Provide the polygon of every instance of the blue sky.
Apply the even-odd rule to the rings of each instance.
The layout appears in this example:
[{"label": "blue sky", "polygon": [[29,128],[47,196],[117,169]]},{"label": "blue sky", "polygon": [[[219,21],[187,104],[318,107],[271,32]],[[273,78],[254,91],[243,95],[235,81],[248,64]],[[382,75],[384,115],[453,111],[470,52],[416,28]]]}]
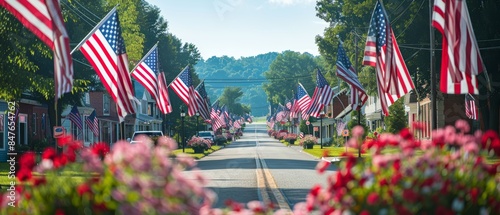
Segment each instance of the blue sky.
[{"label": "blue sky", "polygon": [[269,52],[281,52],[287,50],[302,52],[308,52],[314,55],[319,55],[315,40],[315,35],[322,35],[327,23],[316,17],[315,0],[148,0],[149,3],[159,7],[162,15],[167,21],[169,26],[169,31],[185,42],[193,43],[197,46],[203,58],[207,59],[212,56],[232,56],[236,58],[252,56]]}]

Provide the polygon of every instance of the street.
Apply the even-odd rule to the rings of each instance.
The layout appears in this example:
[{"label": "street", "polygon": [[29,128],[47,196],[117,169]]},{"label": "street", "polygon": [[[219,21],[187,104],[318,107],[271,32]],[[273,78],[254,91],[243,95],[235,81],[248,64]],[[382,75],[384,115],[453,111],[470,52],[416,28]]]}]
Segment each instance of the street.
[{"label": "street", "polygon": [[209,181],[208,188],[217,193],[218,199],[213,207],[218,208],[225,207],[224,202],[229,199],[244,203],[254,200],[258,200],[266,202],[271,201],[278,207],[282,209],[292,209],[296,203],[304,201],[310,189],[316,184],[326,185],[326,177],[336,169],[332,166],[321,176],[314,170],[319,159],[301,151],[301,146],[288,147],[267,135],[266,124],[247,124],[241,139],[233,142],[225,148],[211,154],[199,160],[197,166],[201,172]]}]

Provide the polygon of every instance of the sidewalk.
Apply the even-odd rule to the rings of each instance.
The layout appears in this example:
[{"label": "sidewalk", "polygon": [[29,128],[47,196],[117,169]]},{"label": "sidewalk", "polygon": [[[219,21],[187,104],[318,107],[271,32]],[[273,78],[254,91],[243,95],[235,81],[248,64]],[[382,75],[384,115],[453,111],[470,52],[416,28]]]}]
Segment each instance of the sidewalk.
[{"label": "sidewalk", "polygon": [[303,147],[299,145],[295,144],[287,147],[297,151],[305,153],[311,156],[312,157],[322,160],[327,161],[332,163],[339,162],[340,162],[343,157],[321,157],[321,158],[308,154],[310,153],[303,152]]}]

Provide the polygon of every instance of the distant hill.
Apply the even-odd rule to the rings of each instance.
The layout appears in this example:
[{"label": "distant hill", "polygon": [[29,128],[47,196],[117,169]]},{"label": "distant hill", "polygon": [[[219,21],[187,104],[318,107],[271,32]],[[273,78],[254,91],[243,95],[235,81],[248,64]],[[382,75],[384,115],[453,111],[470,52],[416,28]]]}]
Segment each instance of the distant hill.
[{"label": "distant hill", "polygon": [[249,104],[251,107],[253,116],[265,116],[268,112],[269,105],[267,101],[267,97],[261,85],[267,80],[263,75],[263,73],[268,70],[271,63],[275,60],[279,53],[275,52],[268,53],[250,57],[243,57],[239,59],[232,57],[223,56],[221,57],[212,57],[206,60],[201,60],[195,66],[196,71],[200,79],[205,79],[205,85],[208,95],[213,103],[222,93],[225,87],[241,87],[244,94],[241,99],[241,104]]}]

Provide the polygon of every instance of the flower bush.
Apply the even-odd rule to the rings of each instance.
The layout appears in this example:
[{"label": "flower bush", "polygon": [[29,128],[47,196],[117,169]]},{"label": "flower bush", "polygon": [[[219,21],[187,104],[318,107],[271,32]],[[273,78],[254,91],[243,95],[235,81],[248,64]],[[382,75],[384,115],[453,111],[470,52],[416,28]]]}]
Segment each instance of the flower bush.
[{"label": "flower bush", "polygon": [[222,135],[216,135],[215,138],[214,142],[216,143],[214,144],[220,145],[224,145],[227,141],[227,139]]},{"label": "flower bush", "polygon": [[190,140],[188,142],[188,146],[192,148],[200,148],[207,149],[211,148],[212,143],[213,144],[211,140],[200,137],[194,136],[192,136]]},{"label": "flower bush", "polygon": [[289,134],[287,134],[284,138],[285,141],[291,144],[293,144],[297,139],[297,134],[291,133]]},{"label": "flower bush", "polygon": [[312,145],[317,144],[317,138],[311,135],[305,135],[303,138],[299,139],[299,145],[301,146],[308,145]]},{"label": "flower bush", "polygon": [[[182,154],[175,160],[169,159],[177,144],[172,139],[165,137],[160,137],[156,148],[150,140],[144,140],[137,144],[130,144],[124,141],[115,143],[111,152],[105,143],[94,144],[91,148],[82,148],[80,142],[72,140],[70,136],[60,139],[58,144],[65,149],[60,154],[53,148],[47,148],[43,153],[41,162],[36,166],[34,153],[25,153],[20,161],[21,171],[17,175],[18,180],[23,183],[16,188],[16,207],[6,206],[7,194],[4,194],[0,214],[90,214],[155,214],[198,214],[202,210],[212,204],[214,197],[212,192],[203,188],[206,183],[205,179],[200,175],[189,179],[181,172],[186,168],[195,166],[195,162],[192,158]],[[72,175],[66,173],[70,171],[79,173],[77,179]]]},{"label": "flower bush", "polygon": [[[469,134],[470,128],[466,121],[456,121],[455,127],[449,126],[434,131],[432,140],[418,140],[414,139],[413,131],[404,128],[399,134],[381,134],[378,138],[366,144],[371,153],[371,157],[361,160],[350,154],[345,154],[346,160],[340,164],[339,170],[329,177],[329,182],[326,187],[316,186],[310,191],[306,202],[296,205],[295,214],[306,214],[316,210],[326,214],[361,214],[365,215],[374,214],[500,214],[500,186],[499,163],[492,164],[486,160],[492,157],[497,158],[500,154],[500,139],[496,133],[491,131],[483,133],[479,131],[473,135]],[[358,127],[349,144],[354,147],[362,143],[361,139],[362,129]],[[322,161],[317,166],[319,172],[323,172],[330,163]]]}]

